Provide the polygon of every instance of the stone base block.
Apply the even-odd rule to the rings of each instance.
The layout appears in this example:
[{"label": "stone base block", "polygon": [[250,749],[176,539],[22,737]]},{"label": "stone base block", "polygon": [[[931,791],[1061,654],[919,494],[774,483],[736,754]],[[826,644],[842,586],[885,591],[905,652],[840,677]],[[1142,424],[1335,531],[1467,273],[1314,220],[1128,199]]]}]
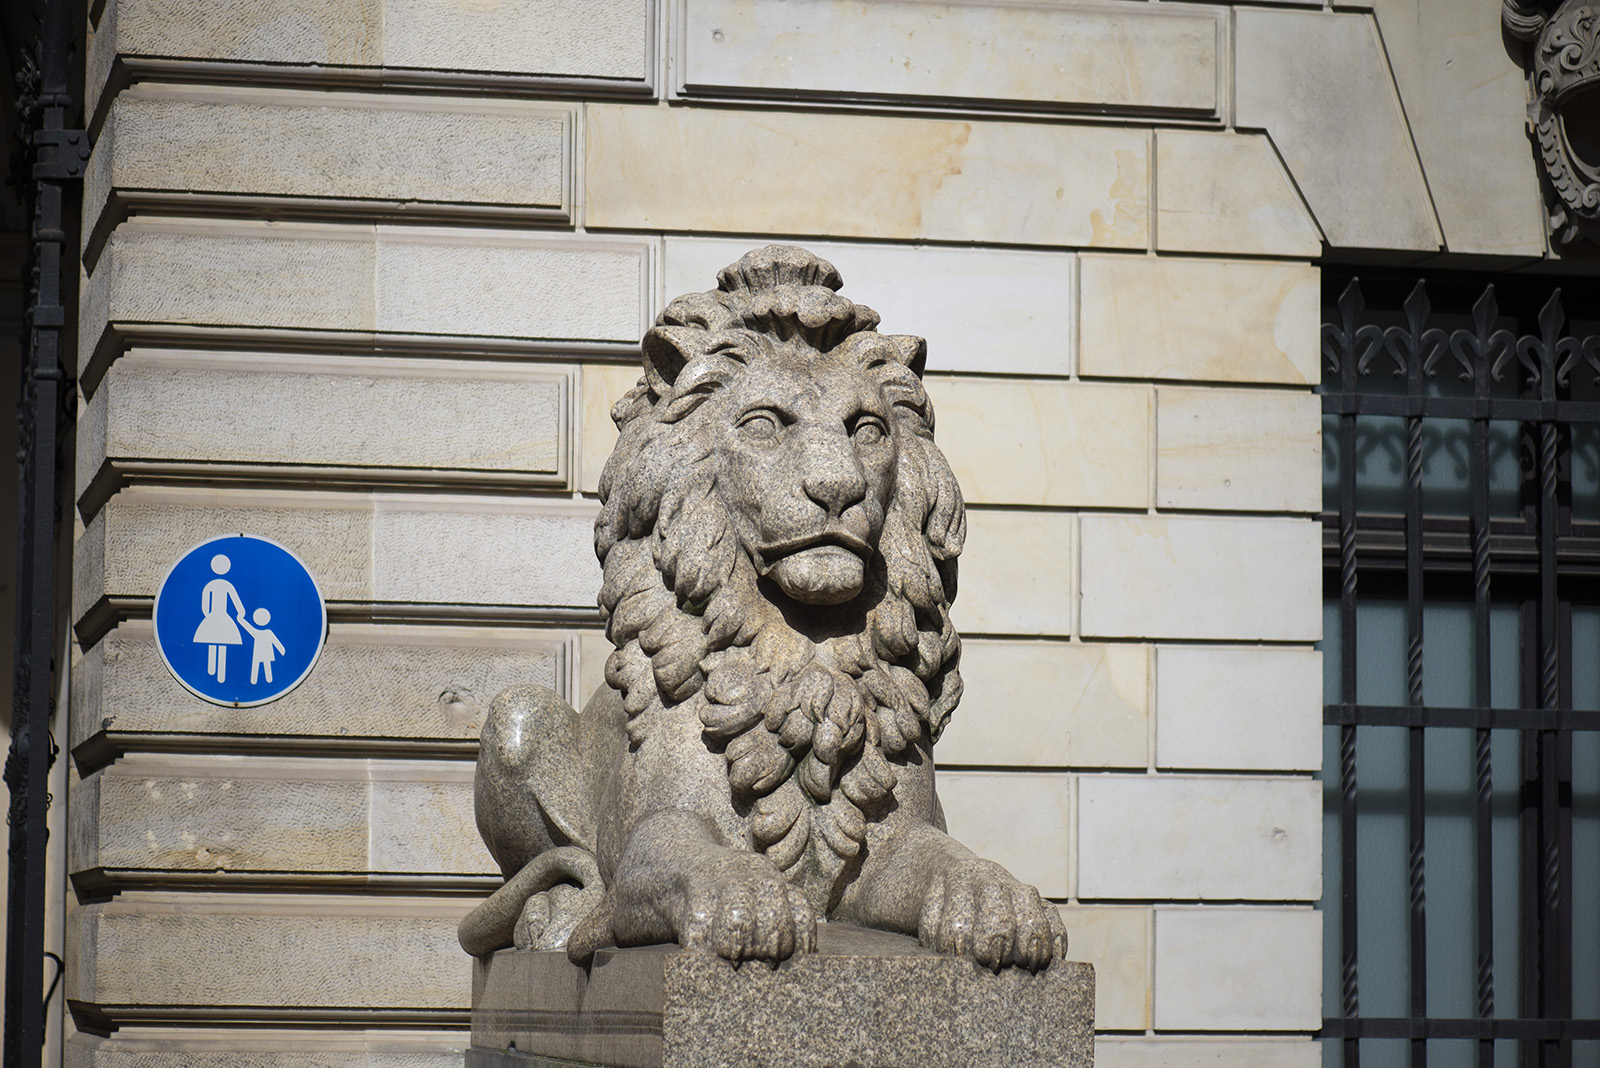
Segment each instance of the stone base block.
[{"label": "stone base block", "polygon": [[588,969],[570,964],[563,953],[504,950],[475,963],[470,1068],[555,1068],[573,1063],[631,1068],[1092,1068],[1094,971],[1087,962],[1058,962],[1037,975],[1010,968],[996,975],[966,960],[930,953],[908,937],[838,924],[820,926],[817,953],[798,956],[775,969],[757,963],[735,968],[723,960],[666,946],[600,951]]}]

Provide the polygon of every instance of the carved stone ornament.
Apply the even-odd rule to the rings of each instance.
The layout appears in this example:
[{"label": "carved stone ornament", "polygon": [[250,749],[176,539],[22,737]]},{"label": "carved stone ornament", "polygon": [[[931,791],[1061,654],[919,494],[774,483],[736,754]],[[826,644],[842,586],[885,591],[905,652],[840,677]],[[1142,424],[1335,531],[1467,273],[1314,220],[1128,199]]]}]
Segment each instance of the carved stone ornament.
[{"label": "carved stone ornament", "polygon": [[1600,238],[1600,3],[1568,0],[1556,6],[1536,0],[1503,0],[1503,21],[1509,32],[1532,43],[1530,76],[1534,98],[1528,110],[1540,161],[1553,196],[1548,220],[1552,237],[1565,246],[1583,237]]},{"label": "carved stone ornament", "polygon": [[995,968],[1041,969],[1065,955],[1066,937],[1054,907],[998,865],[979,858],[948,835],[934,787],[933,745],[960,696],[959,640],[948,616],[966,524],[961,490],[933,438],[934,413],[922,383],[924,340],[877,333],[878,314],[837,294],[843,281],[831,264],[798,247],[767,246],[719,272],[717,289],[674,299],[643,340],[643,377],[611,410],[621,435],[602,475],[594,544],[605,574],[600,600],[613,646],[603,685],[580,714],[544,687],[513,687],[497,696],[482,732],[475,791],[478,827],[508,882],[461,923],[461,945],[477,956],[508,946],[565,949],[578,962],[602,947],[670,943],[732,960],[777,962],[814,949],[819,919],[916,935],[923,945]]}]

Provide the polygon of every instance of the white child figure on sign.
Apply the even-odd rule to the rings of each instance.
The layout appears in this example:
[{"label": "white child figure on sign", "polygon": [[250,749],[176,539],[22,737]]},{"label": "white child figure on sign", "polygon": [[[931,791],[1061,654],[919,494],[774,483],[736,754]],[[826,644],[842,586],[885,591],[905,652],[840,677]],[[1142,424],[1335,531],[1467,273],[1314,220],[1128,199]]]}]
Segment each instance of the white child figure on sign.
[{"label": "white child figure on sign", "polygon": [[272,665],[276,653],[286,653],[286,649],[273,632],[266,627],[272,617],[265,607],[258,607],[252,614],[255,626],[246,620],[242,612],[238,615],[238,623],[253,636],[253,648],[250,678],[251,685],[257,684],[258,670],[264,671],[266,682],[273,682]]}]

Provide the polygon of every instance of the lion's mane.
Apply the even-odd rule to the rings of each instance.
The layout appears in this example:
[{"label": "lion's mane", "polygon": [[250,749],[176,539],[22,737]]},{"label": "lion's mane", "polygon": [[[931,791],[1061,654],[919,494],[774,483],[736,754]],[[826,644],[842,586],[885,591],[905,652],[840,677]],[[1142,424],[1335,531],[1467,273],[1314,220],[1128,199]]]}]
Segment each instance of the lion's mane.
[{"label": "lion's mane", "polygon": [[[897,781],[890,758],[939,733],[960,697],[959,640],[947,612],[956,587],[956,562],[965,534],[964,506],[956,480],[932,438],[933,411],[920,382],[921,340],[878,335],[878,314],[837,294],[843,282],[832,265],[800,249],[769,245],[718,273],[718,290],[679,297],[659,317],[644,344],[689,347],[708,356],[713,373],[681,374],[673,384],[647,375],[612,408],[621,436],[602,474],[595,546],[605,574],[600,598],[614,650],[606,665],[606,681],[622,695],[634,745],[648,737],[668,707],[694,701],[709,744],[723,748],[735,803],[751,817],[753,844],[785,871],[810,855],[824,872],[835,875],[859,852],[869,817],[886,802]],[[863,592],[843,613],[856,624],[816,643],[794,630],[759,590],[755,569],[719,495],[716,452],[693,429],[695,409],[744,369],[740,359],[715,357],[739,344],[782,348],[782,359],[802,360],[836,350],[852,354],[894,402],[899,453],[896,485]]]}]

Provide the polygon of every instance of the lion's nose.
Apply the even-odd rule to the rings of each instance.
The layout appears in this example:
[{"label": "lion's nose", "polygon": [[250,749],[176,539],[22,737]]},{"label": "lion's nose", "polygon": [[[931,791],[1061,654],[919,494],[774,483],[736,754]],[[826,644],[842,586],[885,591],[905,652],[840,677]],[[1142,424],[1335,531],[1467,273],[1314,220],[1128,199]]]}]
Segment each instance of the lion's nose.
[{"label": "lion's nose", "polygon": [[864,499],[867,491],[866,479],[858,461],[847,451],[814,447],[802,485],[807,496],[826,511],[831,518],[837,518],[848,509]]}]

